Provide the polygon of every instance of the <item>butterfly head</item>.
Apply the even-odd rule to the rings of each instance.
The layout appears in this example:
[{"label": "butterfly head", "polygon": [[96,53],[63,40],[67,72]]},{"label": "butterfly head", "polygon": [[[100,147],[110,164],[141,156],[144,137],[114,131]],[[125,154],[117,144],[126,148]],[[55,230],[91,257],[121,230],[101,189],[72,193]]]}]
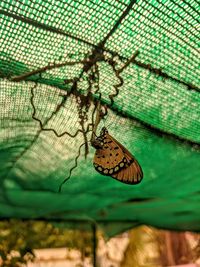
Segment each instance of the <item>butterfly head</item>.
[{"label": "butterfly head", "polygon": [[106,127],[104,127],[101,129],[100,136],[103,136],[108,133],[108,131]]},{"label": "butterfly head", "polygon": [[97,149],[102,149],[104,144],[104,140],[107,133],[108,133],[108,129],[107,131],[106,127],[103,127],[101,130],[100,134],[99,136],[95,138],[96,139],[92,141],[92,146]]}]

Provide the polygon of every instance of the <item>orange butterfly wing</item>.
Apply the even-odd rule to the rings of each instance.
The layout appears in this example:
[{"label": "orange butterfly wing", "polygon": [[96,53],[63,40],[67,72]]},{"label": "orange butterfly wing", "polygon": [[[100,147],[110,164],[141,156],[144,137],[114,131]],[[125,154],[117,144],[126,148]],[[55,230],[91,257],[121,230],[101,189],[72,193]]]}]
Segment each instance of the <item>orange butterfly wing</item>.
[{"label": "orange butterfly wing", "polygon": [[108,175],[122,182],[130,184],[137,184],[142,180],[143,176],[142,170],[138,162],[128,150],[121,144],[106,132],[104,135],[99,137],[101,147],[97,148],[93,161],[95,169],[99,172],[104,175]]},{"label": "orange butterfly wing", "polygon": [[141,168],[138,162],[132,154],[120,143],[115,139],[112,137],[111,137],[119,146],[122,150],[127,160],[127,161],[131,164],[121,170],[115,174],[112,175],[112,177],[121,181],[125,183],[131,184],[135,184],[139,183],[142,179],[143,177],[143,173]]}]

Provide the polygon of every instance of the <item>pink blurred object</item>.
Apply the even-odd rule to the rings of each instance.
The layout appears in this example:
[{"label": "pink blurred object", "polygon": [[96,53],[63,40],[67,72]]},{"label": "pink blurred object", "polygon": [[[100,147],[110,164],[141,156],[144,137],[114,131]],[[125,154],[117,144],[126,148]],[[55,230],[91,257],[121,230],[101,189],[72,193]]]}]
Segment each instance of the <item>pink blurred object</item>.
[{"label": "pink blurred object", "polygon": [[179,265],[167,266],[170,267],[198,267],[196,264],[192,263],[190,264]]}]

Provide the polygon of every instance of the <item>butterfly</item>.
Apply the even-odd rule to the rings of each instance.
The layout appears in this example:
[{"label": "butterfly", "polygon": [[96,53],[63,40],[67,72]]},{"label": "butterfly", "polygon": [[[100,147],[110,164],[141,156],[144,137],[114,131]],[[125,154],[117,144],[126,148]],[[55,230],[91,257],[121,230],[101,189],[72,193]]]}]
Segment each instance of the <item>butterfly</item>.
[{"label": "butterfly", "polygon": [[141,181],[143,177],[143,173],[141,168],[138,162],[130,152],[120,143],[109,134],[107,129],[104,126],[101,131],[99,136],[92,141],[92,145],[96,150],[93,161],[94,168],[100,173],[104,175],[110,176],[115,179],[119,180],[121,182],[129,184],[136,184]]}]

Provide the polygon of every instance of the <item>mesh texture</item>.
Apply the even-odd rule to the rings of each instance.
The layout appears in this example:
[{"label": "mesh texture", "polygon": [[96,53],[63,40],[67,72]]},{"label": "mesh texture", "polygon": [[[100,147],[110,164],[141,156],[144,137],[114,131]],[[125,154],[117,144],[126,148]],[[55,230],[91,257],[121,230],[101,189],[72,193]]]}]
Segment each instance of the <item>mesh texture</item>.
[{"label": "mesh texture", "polygon": [[[169,0],[133,1],[43,1],[39,0],[9,1],[1,0],[0,5],[0,73],[0,176],[1,180],[0,211],[1,218],[36,218],[70,220],[92,220],[102,223],[117,223],[116,232],[135,225],[147,224],[162,228],[200,231],[200,192],[199,188],[200,166],[200,156],[199,151],[200,143],[199,46],[199,8],[198,1],[173,1]],[[109,59],[114,59],[118,70],[138,51],[137,57],[120,73],[124,83],[119,88],[119,93],[111,104],[110,95],[115,93],[115,87],[119,82],[111,64],[104,60],[97,61],[99,76],[99,85],[102,103],[108,105],[108,114],[105,122],[100,123],[98,130],[105,124],[111,134],[131,151],[139,161],[143,169],[144,179],[139,185],[131,186],[120,183],[111,178],[97,174],[92,165],[94,149],[90,147],[88,158],[84,161],[84,148],[78,160],[78,166],[73,170],[71,179],[65,183],[61,194],[57,192],[60,183],[68,176],[84,138],[81,132],[72,138],[66,132],[75,135],[80,126],[76,98],[74,94],[67,94],[72,88],[71,80],[78,76],[78,94],[86,95],[88,88],[88,74],[81,61],[100,51]],[[36,73],[33,71],[55,64],[61,66]],[[90,123],[95,102],[90,105],[87,116]],[[42,123],[45,129],[41,129],[39,121],[33,118],[34,109],[31,100],[34,102],[36,116]],[[22,78],[17,82],[14,78],[30,72],[34,74]],[[93,101],[100,95],[92,89]],[[80,62],[76,64],[60,65],[66,62]],[[62,102],[66,93],[68,97]]]}]

